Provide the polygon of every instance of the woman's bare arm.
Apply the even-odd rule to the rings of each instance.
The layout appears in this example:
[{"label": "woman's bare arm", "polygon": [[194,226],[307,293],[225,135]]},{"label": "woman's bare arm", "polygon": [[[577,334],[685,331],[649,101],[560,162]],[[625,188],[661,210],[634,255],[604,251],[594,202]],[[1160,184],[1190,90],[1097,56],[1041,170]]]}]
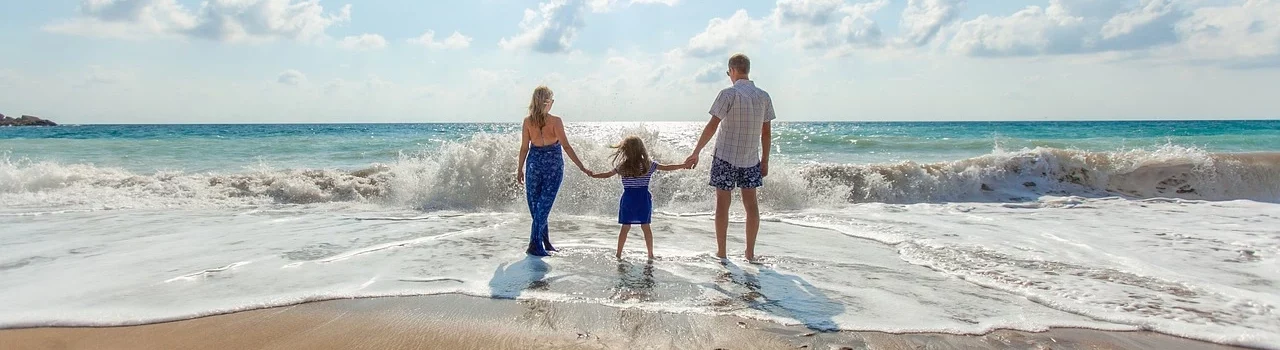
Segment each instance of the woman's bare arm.
[{"label": "woman's bare arm", "polygon": [[524,169],[527,156],[529,149],[530,137],[527,129],[529,122],[527,117],[522,124],[521,129],[521,144],[518,159],[517,182],[524,183]]},{"label": "woman's bare arm", "polygon": [[576,154],[576,153],[570,143],[564,129],[563,120],[558,117],[555,117],[555,130],[557,136],[563,147],[564,151],[572,162],[583,172],[587,174],[591,174],[585,167]]}]

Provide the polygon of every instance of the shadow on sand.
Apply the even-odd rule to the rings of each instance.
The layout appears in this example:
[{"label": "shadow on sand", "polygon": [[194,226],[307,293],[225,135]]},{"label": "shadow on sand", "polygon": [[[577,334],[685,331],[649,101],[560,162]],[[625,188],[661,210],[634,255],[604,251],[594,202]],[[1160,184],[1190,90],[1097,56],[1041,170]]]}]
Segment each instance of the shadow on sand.
[{"label": "shadow on sand", "polygon": [[491,297],[497,299],[517,299],[526,290],[547,290],[552,279],[546,279],[547,274],[551,271],[551,266],[544,261],[542,257],[527,256],[522,260],[511,264],[503,263],[497,267],[489,283]]},{"label": "shadow on sand", "polygon": [[718,276],[712,288],[730,297],[729,305],[740,305],[778,316],[795,319],[813,331],[832,332],[840,330],[834,318],[845,311],[844,305],[828,297],[823,291],[799,276],[782,273],[765,266],[758,266],[757,272],[753,273],[729,261],[721,261],[726,270]]}]

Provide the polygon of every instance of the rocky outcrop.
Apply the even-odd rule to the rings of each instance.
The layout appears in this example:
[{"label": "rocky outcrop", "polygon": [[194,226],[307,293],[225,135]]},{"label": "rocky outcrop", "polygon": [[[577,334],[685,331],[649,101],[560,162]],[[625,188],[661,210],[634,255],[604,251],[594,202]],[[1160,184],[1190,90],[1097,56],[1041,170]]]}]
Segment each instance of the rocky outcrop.
[{"label": "rocky outcrop", "polygon": [[0,126],[56,126],[57,123],[37,117],[28,115],[24,115],[19,118],[13,118],[0,114]]}]

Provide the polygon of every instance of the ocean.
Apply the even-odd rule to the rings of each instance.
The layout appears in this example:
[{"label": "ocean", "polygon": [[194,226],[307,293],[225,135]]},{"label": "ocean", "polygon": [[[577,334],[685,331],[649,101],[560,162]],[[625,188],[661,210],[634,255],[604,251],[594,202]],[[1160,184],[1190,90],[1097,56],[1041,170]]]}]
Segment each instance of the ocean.
[{"label": "ocean", "polygon": [[[524,256],[530,224],[522,189],[515,179],[519,137],[517,124],[76,125],[0,130],[0,327],[136,325],[328,299],[447,294],[584,303],[658,311],[741,316],[816,329],[978,334],[997,329],[1036,331],[1056,327],[1151,331],[1226,344],[1280,349],[1280,121],[1129,121],[1121,122],[993,122],[775,123],[772,170],[760,192],[763,221],[757,250],[759,265],[744,262],[741,204],[732,207],[728,262],[714,258],[713,193],[707,182],[711,145],[698,169],[656,173],[652,183],[656,262],[645,263],[642,238],[631,237],[624,261],[613,258],[620,181],[590,179],[569,166],[550,220],[551,240],[563,251],[543,260]],[[692,147],[702,123],[570,123],[570,141],[591,169],[606,170],[612,144],[629,135],[641,135],[656,161],[680,163]]]}]

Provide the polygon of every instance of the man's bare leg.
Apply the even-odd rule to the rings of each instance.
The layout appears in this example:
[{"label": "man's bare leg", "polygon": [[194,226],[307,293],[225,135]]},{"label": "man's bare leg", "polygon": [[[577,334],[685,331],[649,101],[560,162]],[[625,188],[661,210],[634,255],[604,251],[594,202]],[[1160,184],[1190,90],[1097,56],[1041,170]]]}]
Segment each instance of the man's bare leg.
[{"label": "man's bare leg", "polygon": [[720,258],[726,258],[726,241],[727,235],[729,210],[731,203],[731,196],[732,192],[723,190],[717,189],[716,194],[715,225],[718,250],[716,256]]},{"label": "man's bare leg", "polygon": [[744,209],[746,213],[746,245],[745,256],[748,261],[755,261],[754,248],[760,224],[760,216],[758,206],[758,200],[756,188],[744,188],[741,193]]}]

